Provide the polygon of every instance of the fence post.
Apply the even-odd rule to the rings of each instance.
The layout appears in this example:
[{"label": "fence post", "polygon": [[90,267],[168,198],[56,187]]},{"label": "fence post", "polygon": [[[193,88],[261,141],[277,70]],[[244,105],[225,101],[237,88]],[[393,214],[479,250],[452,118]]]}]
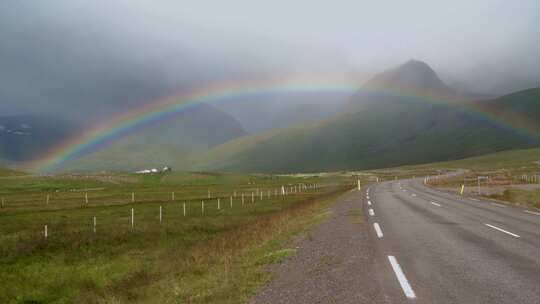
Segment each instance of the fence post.
[{"label": "fence post", "polygon": [[93,232],[95,235],[96,231],[97,220],[95,216],[93,218]]},{"label": "fence post", "polygon": [[162,222],[162,206],[160,206],[159,209],[159,221],[161,225]]},{"label": "fence post", "polygon": [[233,198],[231,195],[230,200],[230,208],[233,208]]},{"label": "fence post", "polygon": [[46,240],[48,237],[48,226],[46,225],[44,225],[44,236]]}]

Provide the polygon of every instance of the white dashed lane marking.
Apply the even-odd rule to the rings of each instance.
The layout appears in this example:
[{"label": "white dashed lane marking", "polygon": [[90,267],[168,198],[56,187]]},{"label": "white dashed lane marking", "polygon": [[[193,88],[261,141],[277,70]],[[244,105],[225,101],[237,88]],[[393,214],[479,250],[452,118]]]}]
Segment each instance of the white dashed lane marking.
[{"label": "white dashed lane marking", "polygon": [[383,233],[381,228],[379,224],[378,223],[374,223],[373,225],[376,233],[378,237],[379,238],[383,238]]},{"label": "white dashed lane marking", "polygon": [[394,256],[388,256],[388,259],[403,291],[406,297],[410,299],[412,299],[416,298],[415,292],[413,290],[408,281],[399,264]]},{"label": "white dashed lane marking", "polygon": [[432,201],[431,203],[430,201],[431,204],[437,206],[437,207],[441,207],[441,205],[437,203]]},{"label": "white dashed lane marking", "polygon": [[517,238],[520,238],[520,236],[518,235],[503,229],[489,224],[485,223],[483,224],[489,227],[499,231],[507,234]]},{"label": "white dashed lane marking", "polygon": [[495,203],[491,203],[491,205],[499,207],[506,208],[507,206],[500,204]]},{"label": "white dashed lane marking", "polygon": [[535,215],[540,215],[540,213],[527,210],[524,211],[524,212]]},{"label": "white dashed lane marking", "polygon": [[371,201],[368,200],[367,203],[370,207],[372,205]]},{"label": "white dashed lane marking", "polygon": [[374,216],[375,214],[374,215],[374,210],[370,208],[368,211],[370,216]]}]

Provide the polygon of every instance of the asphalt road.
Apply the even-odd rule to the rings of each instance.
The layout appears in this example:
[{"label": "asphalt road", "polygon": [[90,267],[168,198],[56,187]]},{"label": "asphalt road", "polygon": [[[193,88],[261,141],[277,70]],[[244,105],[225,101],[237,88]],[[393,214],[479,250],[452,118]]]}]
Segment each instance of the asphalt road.
[{"label": "asphalt road", "polygon": [[375,274],[386,303],[540,303],[540,213],[495,203],[464,198],[425,187],[420,179],[379,183],[355,192],[356,201],[362,206],[370,228],[371,241],[375,243],[376,251],[374,263],[380,268]]}]

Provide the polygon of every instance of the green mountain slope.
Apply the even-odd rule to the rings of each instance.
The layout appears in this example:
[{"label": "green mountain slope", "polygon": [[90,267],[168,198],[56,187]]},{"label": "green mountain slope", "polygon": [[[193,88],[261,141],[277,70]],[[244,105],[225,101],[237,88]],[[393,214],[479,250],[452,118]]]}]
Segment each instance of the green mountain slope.
[{"label": "green mountain slope", "polygon": [[473,103],[474,107],[482,111],[490,114],[504,121],[509,123],[518,128],[522,128],[534,131],[540,133],[540,87],[538,87],[513,93],[496,99],[481,101]]},{"label": "green mountain slope", "polygon": [[[357,93],[346,113],[319,123],[293,127],[238,139],[217,147],[191,161],[199,169],[266,172],[289,172],[379,168],[410,164],[415,164],[456,159],[511,149],[540,146],[540,140],[499,124],[458,105],[430,103],[418,98],[384,93]],[[513,105],[522,101],[535,100],[534,96],[529,98],[530,92],[525,92],[515,99],[510,96],[505,96],[492,102],[491,108],[496,109],[499,103],[505,104],[505,100],[512,100],[512,107],[519,110],[521,106]],[[441,86],[425,88],[424,83],[439,83],[435,80],[422,80],[421,84],[408,84],[409,88],[419,88],[435,94]],[[407,77],[405,72],[392,70],[391,73]]]}]

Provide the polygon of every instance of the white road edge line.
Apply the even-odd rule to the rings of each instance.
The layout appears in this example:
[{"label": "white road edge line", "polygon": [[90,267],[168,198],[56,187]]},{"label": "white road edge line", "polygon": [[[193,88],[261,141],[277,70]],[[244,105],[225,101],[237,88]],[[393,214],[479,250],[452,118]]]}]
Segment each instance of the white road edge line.
[{"label": "white road edge line", "polygon": [[540,213],[527,210],[524,210],[524,212],[535,215],[540,215]]},{"label": "white road edge line", "polygon": [[374,216],[375,214],[374,215],[374,210],[370,208],[368,211],[370,216]]},{"label": "white road edge line", "polygon": [[416,194],[412,193],[411,196],[416,197]]},{"label": "white road edge line", "polygon": [[412,299],[416,298],[415,292],[413,290],[408,281],[399,264],[394,256],[388,256],[388,259],[398,280],[401,287],[404,293],[407,298]]},{"label": "white road edge line", "polygon": [[372,205],[371,201],[368,200],[367,203],[370,207]]},{"label": "white road edge line", "polygon": [[486,223],[483,224],[491,228],[495,229],[499,231],[510,235],[517,238],[520,238],[520,236],[518,235],[503,229]]},{"label": "white road edge line", "polygon": [[507,206],[496,203],[492,203],[490,204],[498,207],[506,208]]},{"label": "white road edge line", "polygon": [[379,238],[383,238],[383,233],[378,223],[374,223],[373,225],[375,230],[378,237]]},{"label": "white road edge line", "polygon": [[430,201],[431,204],[436,206],[441,207],[441,205],[437,203],[432,201],[431,203]]}]

